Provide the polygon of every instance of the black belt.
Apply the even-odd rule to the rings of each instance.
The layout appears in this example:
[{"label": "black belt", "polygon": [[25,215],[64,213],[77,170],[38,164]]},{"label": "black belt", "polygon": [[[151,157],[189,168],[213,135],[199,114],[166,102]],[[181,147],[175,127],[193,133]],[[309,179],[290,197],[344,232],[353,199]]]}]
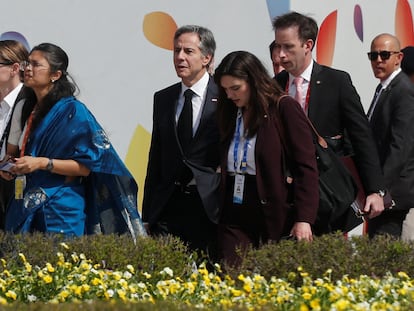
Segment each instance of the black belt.
[{"label": "black belt", "polygon": [[176,191],[178,191],[185,194],[193,194],[198,192],[197,186],[195,185],[183,185],[179,182],[175,182]]}]

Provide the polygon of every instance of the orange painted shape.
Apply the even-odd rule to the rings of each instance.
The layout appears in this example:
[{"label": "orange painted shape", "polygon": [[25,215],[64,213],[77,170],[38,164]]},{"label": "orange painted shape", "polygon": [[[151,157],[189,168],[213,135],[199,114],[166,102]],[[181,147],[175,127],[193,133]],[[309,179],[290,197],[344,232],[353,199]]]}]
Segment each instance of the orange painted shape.
[{"label": "orange painted shape", "polygon": [[411,8],[409,2],[406,0],[398,0],[397,2],[395,16],[395,33],[399,40],[402,48],[408,46],[414,46],[414,37],[413,20]]},{"label": "orange painted shape", "polygon": [[148,41],[157,46],[169,50],[173,50],[173,42],[174,34],[177,29],[177,25],[172,17],[166,13],[162,12],[152,12],[145,15],[143,22],[143,32]]},{"label": "orange painted shape", "polygon": [[317,40],[316,51],[316,59],[318,63],[328,66],[331,66],[333,61],[334,50],[336,38],[337,20],[337,11],[335,10],[326,17],[322,23],[320,27],[318,36]]}]

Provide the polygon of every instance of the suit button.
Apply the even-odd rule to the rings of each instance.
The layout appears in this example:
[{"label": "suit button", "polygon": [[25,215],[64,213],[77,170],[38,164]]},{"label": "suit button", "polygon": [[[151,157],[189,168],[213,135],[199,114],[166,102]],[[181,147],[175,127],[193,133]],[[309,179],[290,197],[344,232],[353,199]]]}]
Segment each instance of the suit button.
[{"label": "suit button", "polygon": [[265,205],[269,202],[265,199],[261,199],[260,202],[262,205]]}]

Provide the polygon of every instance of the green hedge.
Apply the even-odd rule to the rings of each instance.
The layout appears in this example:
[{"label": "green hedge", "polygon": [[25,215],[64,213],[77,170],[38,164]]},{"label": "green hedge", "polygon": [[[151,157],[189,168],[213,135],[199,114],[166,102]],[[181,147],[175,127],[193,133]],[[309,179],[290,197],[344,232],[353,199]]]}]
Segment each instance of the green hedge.
[{"label": "green hedge", "polygon": [[[382,236],[371,240],[366,237],[354,237],[347,239],[340,233],[315,238],[313,243],[289,241],[264,245],[259,249],[251,249],[245,255],[241,265],[238,269],[222,265],[223,275],[228,274],[237,281],[240,274],[254,278],[254,274],[259,274],[269,281],[273,277],[288,280],[294,286],[303,286],[304,279],[298,271],[306,272],[312,279],[325,278],[328,269],[330,281],[341,280],[345,274],[356,279],[361,275],[367,275],[375,279],[380,279],[401,271],[412,277],[414,273],[414,244]],[[100,264],[102,268],[113,270],[123,270],[130,264],[138,271],[152,274],[152,279],[145,279],[144,274],[136,273],[136,277],[155,286],[162,277],[158,272],[167,267],[174,271],[174,277],[190,279],[195,267],[207,259],[189,251],[178,239],[170,237],[156,239],[148,238],[139,239],[136,244],[128,236],[100,235],[71,239],[65,239],[61,236],[36,234],[30,235],[11,235],[0,232],[0,242],[1,260],[0,271],[11,270],[25,267],[21,257],[23,253],[30,265],[43,267],[48,263],[56,263],[57,253],[63,253],[67,259],[76,254],[84,254],[91,262]],[[1,310],[168,310],[193,310],[191,306],[184,305],[178,300],[173,301],[158,301],[154,304],[150,303],[134,303],[93,301],[89,302],[51,304],[37,303],[24,304],[19,302],[14,303],[9,306],[1,306]],[[272,306],[263,305],[260,310],[271,310]],[[248,310],[246,308],[235,306],[231,310]]]}]

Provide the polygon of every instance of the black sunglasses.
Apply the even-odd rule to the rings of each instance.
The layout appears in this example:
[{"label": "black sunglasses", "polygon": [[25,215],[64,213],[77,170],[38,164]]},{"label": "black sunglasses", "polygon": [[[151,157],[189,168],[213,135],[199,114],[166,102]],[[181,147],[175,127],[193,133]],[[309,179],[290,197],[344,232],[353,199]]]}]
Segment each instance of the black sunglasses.
[{"label": "black sunglasses", "polygon": [[379,58],[377,57],[380,56],[382,60],[388,60],[392,54],[396,54],[401,52],[395,51],[382,51],[376,52],[378,51],[374,51],[372,52],[368,52],[367,54],[370,61],[375,61]]}]

